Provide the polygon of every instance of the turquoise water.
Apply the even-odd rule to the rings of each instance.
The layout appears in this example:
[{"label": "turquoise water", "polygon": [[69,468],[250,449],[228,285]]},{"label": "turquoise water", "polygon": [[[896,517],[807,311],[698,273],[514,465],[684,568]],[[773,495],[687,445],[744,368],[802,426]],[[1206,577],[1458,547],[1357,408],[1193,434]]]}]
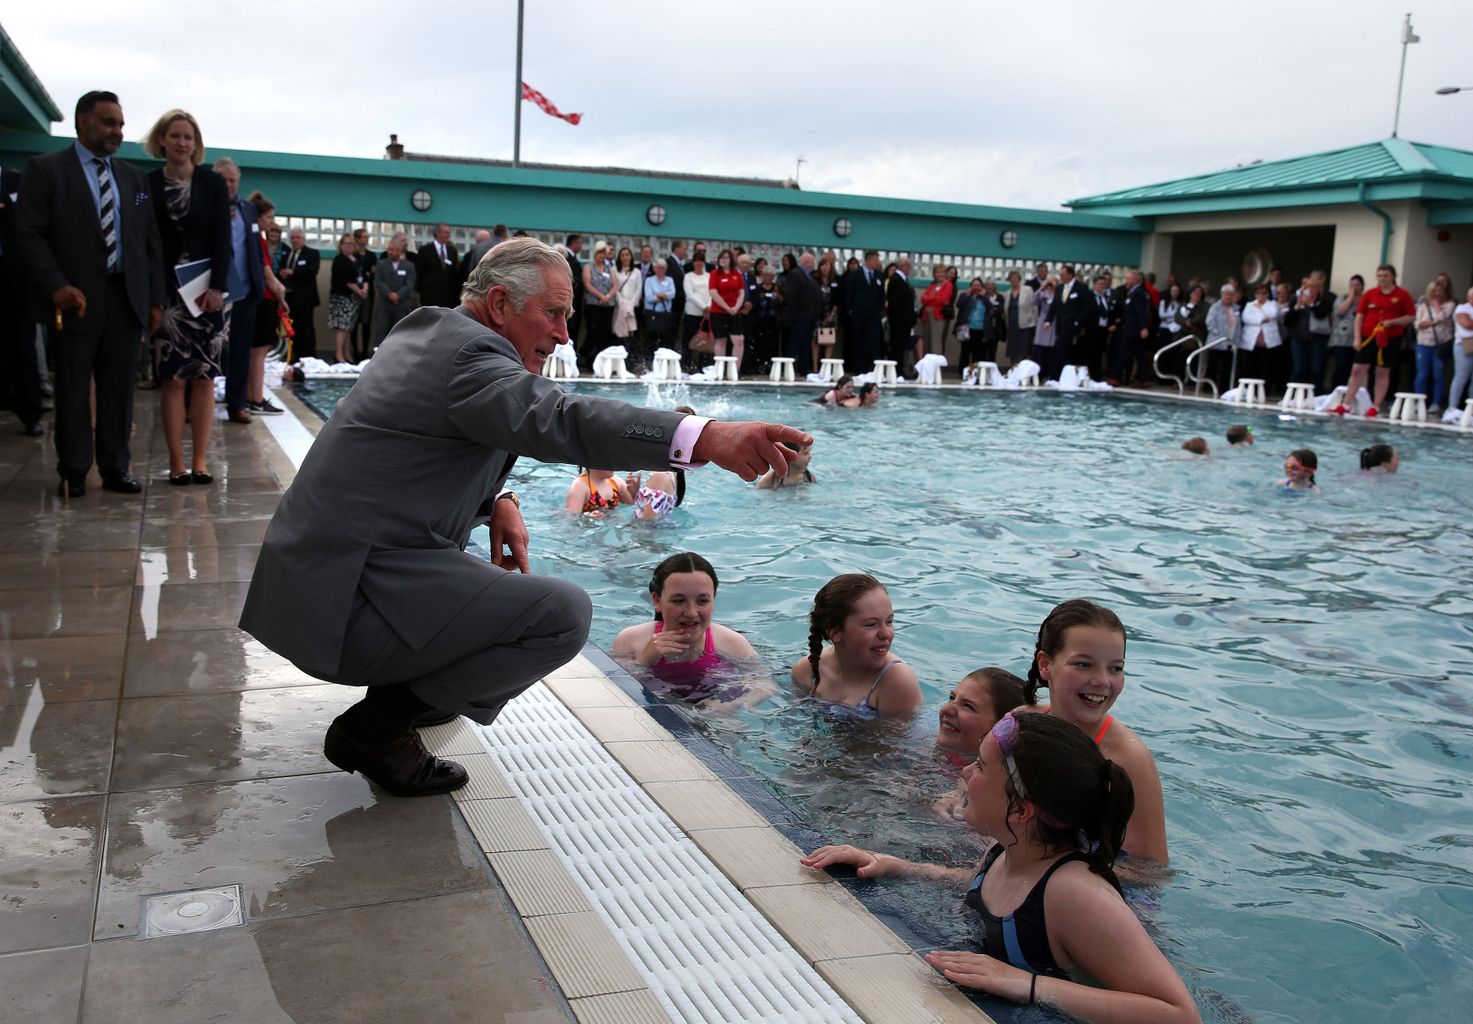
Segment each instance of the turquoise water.
[{"label": "turquoise water", "polygon": [[[1024,674],[1039,621],[1058,600],[1087,595],[1115,608],[1129,628],[1126,688],[1114,711],[1152,746],[1164,781],[1174,875],[1161,887],[1132,890],[1132,899],[1212,1020],[1343,1021],[1407,1016],[1422,1022],[1463,1022],[1473,1001],[1473,531],[1473,438],[1252,414],[1258,445],[1241,451],[1218,444],[1226,427],[1246,415],[1221,408],[1087,396],[921,393],[892,396],[877,410],[831,412],[800,402],[805,392],[760,388],[666,390],[580,385],[579,390],[732,418],[782,419],[814,433],[817,487],[762,493],[715,469],[690,474],[688,501],[668,526],[573,518],[560,510],[572,468],[519,465],[516,482],[533,540],[533,570],[575,581],[594,595],[593,640],[606,648],[621,627],[646,618],[648,570],[668,553],[689,548],[708,556],[722,576],[717,619],[749,636],[783,687],[779,696],[755,711],[709,719],[705,730],[825,834],[899,852],[964,860],[977,849],[967,832],[926,817],[925,806],[949,784],[927,749],[937,704],[964,673],[990,663]],[[807,612],[814,590],[836,572],[872,571],[889,587],[897,616],[896,652],[917,668],[929,703],[911,731],[833,726],[787,692],[786,667],[805,652]],[[1286,452],[1306,445],[1319,453],[1321,494],[1288,494],[1275,487]],[[896,884],[895,899],[933,908],[948,941],[966,936],[956,894]],[[1355,471],[1358,448],[1380,439],[1402,449],[1401,474],[1375,478]],[[1206,435],[1215,453],[1199,459],[1178,451],[1182,439]]]}]

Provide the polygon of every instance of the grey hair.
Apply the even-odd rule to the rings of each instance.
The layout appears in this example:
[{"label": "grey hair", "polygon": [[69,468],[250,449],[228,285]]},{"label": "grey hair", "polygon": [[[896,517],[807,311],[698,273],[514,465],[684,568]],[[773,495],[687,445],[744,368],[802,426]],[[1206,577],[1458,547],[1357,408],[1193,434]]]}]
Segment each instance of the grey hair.
[{"label": "grey hair", "polygon": [[232,170],[238,175],[241,173],[238,165],[232,158],[226,157],[220,157],[212,164],[212,169],[217,172],[228,170]]},{"label": "grey hair", "polygon": [[1232,284],[1223,284],[1220,290],[1220,295],[1236,294],[1236,290]]},{"label": "grey hair", "polygon": [[545,274],[551,270],[559,270],[571,286],[571,275],[566,258],[552,247],[533,237],[512,238],[491,248],[470,274],[461,292],[461,303],[483,299],[497,284],[507,289],[514,311],[521,312],[528,300],[546,290]]}]

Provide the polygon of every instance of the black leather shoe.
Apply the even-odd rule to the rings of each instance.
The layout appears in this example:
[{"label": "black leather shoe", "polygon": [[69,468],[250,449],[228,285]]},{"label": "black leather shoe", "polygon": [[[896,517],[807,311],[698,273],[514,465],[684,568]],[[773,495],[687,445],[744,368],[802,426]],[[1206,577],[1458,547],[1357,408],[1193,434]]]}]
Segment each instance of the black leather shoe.
[{"label": "black leather shoe", "polygon": [[199,485],[208,485],[213,483],[213,476],[207,472],[201,471],[192,471],[190,475],[193,483]]},{"label": "black leather shoe", "polygon": [[436,709],[416,717],[411,725],[416,728],[425,728],[437,726],[449,723],[459,717],[459,713],[443,711]]},{"label": "black leather shoe", "polygon": [[189,486],[192,482],[190,472],[182,472],[177,474],[170,474],[168,479],[170,484],[174,486]]},{"label": "black leather shoe", "polygon": [[85,495],[85,482],[82,478],[62,480],[58,487],[58,495],[64,498],[77,498]]},{"label": "black leather shoe", "polygon": [[382,745],[367,746],[351,738],[335,718],[325,735],[324,755],[335,766],[348,773],[361,772],[369,780],[392,795],[406,797],[443,794],[464,786],[469,779],[466,770],[458,763],[437,758],[428,752],[413,729]]},{"label": "black leather shoe", "polygon": [[126,494],[136,494],[141,492],[143,488],[141,483],[126,473],[105,477],[102,484],[103,489],[117,493]]}]

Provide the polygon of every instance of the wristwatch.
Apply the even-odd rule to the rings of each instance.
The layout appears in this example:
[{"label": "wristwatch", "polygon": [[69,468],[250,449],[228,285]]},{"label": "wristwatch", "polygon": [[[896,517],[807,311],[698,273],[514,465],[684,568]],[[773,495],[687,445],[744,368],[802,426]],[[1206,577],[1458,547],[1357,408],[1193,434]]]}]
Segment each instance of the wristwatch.
[{"label": "wristwatch", "polygon": [[520,501],[517,495],[513,491],[507,490],[496,496],[496,500],[506,499],[511,501],[520,510]]}]

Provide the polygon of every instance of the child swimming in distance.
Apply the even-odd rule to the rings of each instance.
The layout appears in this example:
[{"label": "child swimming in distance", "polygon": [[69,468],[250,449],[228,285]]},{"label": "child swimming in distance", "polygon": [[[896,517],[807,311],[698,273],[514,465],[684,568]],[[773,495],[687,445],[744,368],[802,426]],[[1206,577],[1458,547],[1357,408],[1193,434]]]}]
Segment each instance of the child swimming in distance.
[{"label": "child swimming in distance", "polygon": [[661,692],[671,697],[712,706],[756,703],[772,694],[774,687],[747,686],[737,680],[735,671],[720,672],[758,664],[758,655],[741,633],[713,622],[719,581],[712,565],[699,554],[684,552],[666,558],[655,568],[648,586],[655,619],[621,630],[612,647],[613,655],[648,669],[655,678],[668,685]]},{"label": "child swimming in distance", "polygon": [[881,395],[879,383],[870,382],[862,385],[852,398],[845,399],[839,404],[846,408],[872,407],[879,404]]},{"label": "child swimming in distance", "polygon": [[1285,477],[1279,485],[1289,490],[1312,491],[1318,490],[1315,478],[1317,467],[1317,457],[1313,451],[1308,449],[1297,449],[1290,453],[1284,464]]},{"label": "child swimming in distance", "polygon": [[1400,463],[1399,454],[1393,446],[1386,444],[1376,444],[1360,450],[1360,468],[1365,471],[1373,471],[1381,473],[1396,473]]},{"label": "child swimming in distance", "polygon": [[569,486],[564,507],[570,512],[602,517],[622,503],[630,503],[634,498],[627,481],[617,478],[613,471],[580,467],[580,473]]},{"label": "child swimming in distance", "polygon": [[631,474],[627,482],[630,490],[634,495],[634,519],[641,521],[668,520],[677,507],[683,503],[685,491],[685,478],[683,470],[677,470],[652,472],[643,481],[638,473]]},{"label": "child swimming in distance", "polygon": [[1189,439],[1182,444],[1181,448],[1186,451],[1196,455],[1209,455],[1210,451],[1208,443],[1203,437],[1198,436]]},{"label": "child swimming in distance", "polygon": [[795,452],[789,447],[787,474],[779,478],[773,470],[768,470],[757,483],[758,489],[772,489],[816,483],[816,478],[810,469],[812,446],[808,444]]},{"label": "child swimming in distance", "polygon": [[1035,705],[1039,688],[1047,686],[1051,703],[1038,709],[1073,725],[1094,741],[1104,755],[1124,768],[1134,784],[1136,806],[1125,835],[1123,849],[1135,856],[1166,863],[1168,859],[1163,793],[1158,771],[1150,751],[1134,732],[1109,714],[1124,687],[1126,638],[1124,627],[1115,612],[1086,600],[1076,599],[1057,605],[1041,625],[1024,692],[1024,704]]},{"label": "child swimming in distance", "polygon": [[842,375],[836,382],[834,386],[817,398],[809,400],[813,404],[832,407],[836,407],[855,396],[852,377],[848,375]]},{"label": "child swimming in distance", "polygon": [[1230,447],[1247,447],[1253,445],[1254,439],[1251,426],[1245,425],[1235,425],[1228,428],[1226,435],[1226,439]]},{"label": "child swimming in distance", "polygon": [[1113,869],[1135,805],[1131,775],[1065,721],[1038,714],[1008,714],[985,735],[974,762],[964,770],[967,823],[993,841],[977,869],[917,863],[851,846],[824,846],[800,860],[813,870],[852,864],[860,877],[906,876],[949,882],[965,888],[964,903],[979,916],[982,951],[935,951],[924,958],[952,982],[1022,1004],[1047,1006],[1082,1021],[1127,1021],[1198,1024],[1201,1018],[1187,989],[1125,901]]},{"label": "child swimming in distance", "polygon": [[914,671],[890,651],[894,636],[894,614],[889,595],[877,579],[865,574],[843,574],[830,580],[816,595],[810,614],[809,654],[795,662],[790,673],[797,689],[834,704],[853,708],[867,715],[909,715],[922,704],[922,695]]}]

